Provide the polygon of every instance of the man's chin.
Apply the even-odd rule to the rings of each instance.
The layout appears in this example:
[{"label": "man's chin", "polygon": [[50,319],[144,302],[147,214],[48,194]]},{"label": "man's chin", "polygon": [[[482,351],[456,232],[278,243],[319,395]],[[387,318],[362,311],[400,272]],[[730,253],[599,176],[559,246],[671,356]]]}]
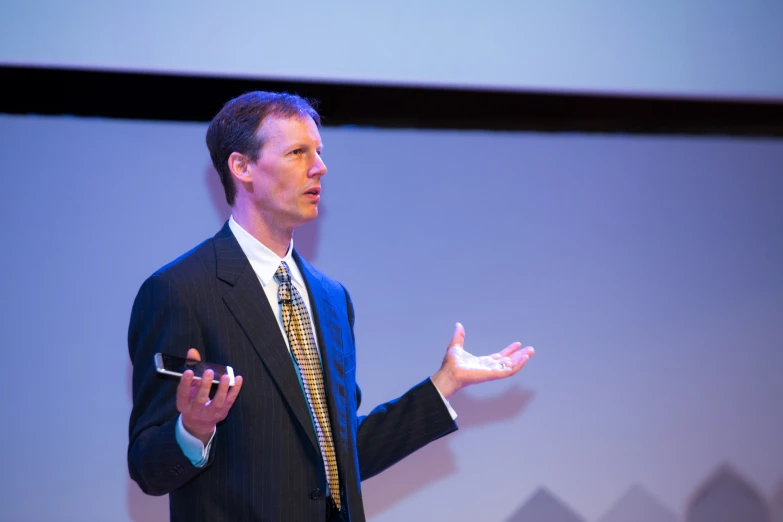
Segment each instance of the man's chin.
[{"label": "man's chin", "polygon": [[310,211],[302,213],[298,217],[298,222],[297,227],[305,225],[317,219],[319,213],[317,207]]}]

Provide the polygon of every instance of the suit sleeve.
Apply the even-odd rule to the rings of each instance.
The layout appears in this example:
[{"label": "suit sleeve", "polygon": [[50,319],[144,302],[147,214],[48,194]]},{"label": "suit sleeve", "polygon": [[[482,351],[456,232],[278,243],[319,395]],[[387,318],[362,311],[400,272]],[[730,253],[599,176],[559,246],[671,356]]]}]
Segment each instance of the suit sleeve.
[{"label": "suit sleeve", "polygon": [[202,338],[196,316],[175,284],[160,275],[154,275],[143,284],[136,298],[132,309],[128,335],[129,354],[133,365],[133,404],[129,426],[128,464],[130,475],[145,493],[153,495],[164,495],[182,486],[208,467],[212,459],[212,449],[205,466],[196,468],[183,452],[176,439],[176,426],[179,413],[176,407],[176,389],[179,379],[158,374],[155,369],[154,354],[160,352],[185,357],[189,348],[196,348],[205,357]]},{"label": "suit sleeve", "polygon": [[[399,398],[376,407],[369,415],[358,418],[358,428],[356,436],[360,478],[364,480],[376,475],[422,447],[458,429],[457,425],[437,389],[429,378],[415,386]],[[354,313],[351,298],[346,290],[346,297],[350,327],[353,337]],[[357,384],[356,408],[360,406],[361,394]]]}]

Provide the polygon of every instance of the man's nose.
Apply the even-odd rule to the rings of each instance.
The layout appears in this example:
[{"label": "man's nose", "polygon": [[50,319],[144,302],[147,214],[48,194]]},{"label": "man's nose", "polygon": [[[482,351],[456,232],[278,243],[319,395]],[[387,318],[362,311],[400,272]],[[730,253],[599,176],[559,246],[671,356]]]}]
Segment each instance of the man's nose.
[{"label": "man's nose", "polygon": [[327,168],[321,156],[316,154],[313,166],[310,171],[309,176],[313,177],[317,176],[320,177],[326,174]]}]

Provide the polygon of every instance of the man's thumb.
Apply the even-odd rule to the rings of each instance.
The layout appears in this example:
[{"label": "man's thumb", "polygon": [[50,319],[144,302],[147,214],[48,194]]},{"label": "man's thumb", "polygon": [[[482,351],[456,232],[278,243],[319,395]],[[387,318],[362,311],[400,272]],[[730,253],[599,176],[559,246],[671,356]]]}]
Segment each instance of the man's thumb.
[{"label": "man's thumb", "polygon": [[459,345],[464,348],[465,331],[463,326],[460,322],[456,322],[453,337],[449,345],[449,349],[450,348],[455,345]]}]

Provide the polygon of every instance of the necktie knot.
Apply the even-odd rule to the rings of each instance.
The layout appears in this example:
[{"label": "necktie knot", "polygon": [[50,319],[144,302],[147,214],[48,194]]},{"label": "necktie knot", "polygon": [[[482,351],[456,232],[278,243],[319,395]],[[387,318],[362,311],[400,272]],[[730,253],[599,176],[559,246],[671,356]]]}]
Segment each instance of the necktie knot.
[{"label": "necktie knot", "polygon": [[280,283],[290,283],[290,271],[288,266],[286,262],[282,261],[275,273],[275,276]]}]

